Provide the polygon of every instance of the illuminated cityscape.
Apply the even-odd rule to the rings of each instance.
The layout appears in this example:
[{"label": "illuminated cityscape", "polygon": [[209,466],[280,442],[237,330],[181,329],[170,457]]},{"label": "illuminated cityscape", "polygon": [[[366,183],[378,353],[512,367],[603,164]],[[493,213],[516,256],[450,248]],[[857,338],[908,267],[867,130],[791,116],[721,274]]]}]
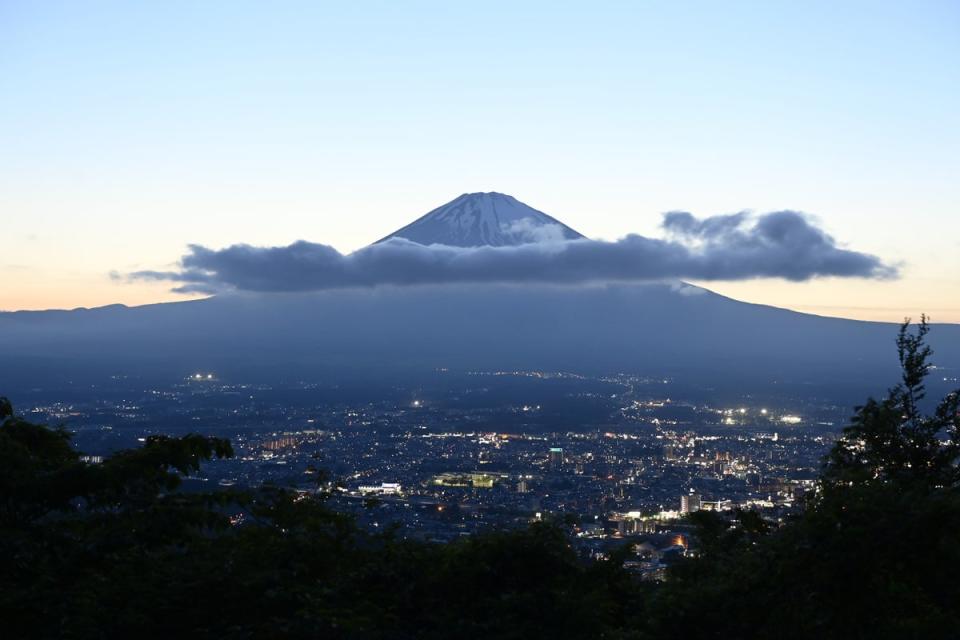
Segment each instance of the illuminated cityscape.
[{"label": "illuminated cityscape", "polygon": [[40,421],[67,423],[80,450],[99,459],[115,450],[136,445],[153,433],[182,434],[197,430],[231,439],[237,457],[206,464],[185,486],[249,487],[272,483],[308,492],[327,491],[333,504],[371,530],[397,525],[403,536],[437,543],[494,529],[520,528],[540,519],[563,522],[582,555],[597,558],[629,538],[651,553],[631,567],[653,580],[662,575],[662,558],[687,552],[688,543],[663,555],[690,527],[681,517],[696,510],[754,509],[776,522],[799,507],[845,417],[846,409],[799,399],[765,400],[762,405],[745,398],[721,406],[683,400],[683,386],[669,379],[616,375],[595,377],[561,372],[531,371],[453,373],[441,370],[416,388],[391,387],[380,399],[361,398],[349,403],[317,385],[278,387],[225,382],[206,370],[164,387],[140,389],[129,379],[116,379],[116,389],[98,389],[98,400],[33,405],[28,414]]}]

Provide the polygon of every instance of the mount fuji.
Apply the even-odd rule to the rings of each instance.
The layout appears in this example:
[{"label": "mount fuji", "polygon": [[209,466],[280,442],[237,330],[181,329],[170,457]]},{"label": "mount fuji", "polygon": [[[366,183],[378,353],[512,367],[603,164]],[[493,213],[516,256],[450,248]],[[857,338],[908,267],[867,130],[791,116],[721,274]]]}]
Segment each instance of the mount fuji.
[{"label": "mount fuji", "polygon": [[438,244],[461,247],[496,246],[512,246],[534,242],[579,239],[584,236],[550,216],[527,205],[508,195],[491,192],[464,194],[450,202],[433,210],[406,226],[378,241],[382,242],[391,238],[402,238],[425,245]]},{"label": "mount fuji", "polygon": [[[411,375],[446,367],[452,371],[533,369],[590,373],[630,372],[753,391],[763,386],[796,384],[824,395],[862,397],[863,388],[879,391],[896,378],[895,325],[822,317],[737,301],[682,282],[568,285],[524,284],[417,285],[343,289],[303,293],[231,293],[199,300],[130,307],[120,305],[68,311],[0,312],[0,392],[98,381],[114,375],[163,380],[176,379],[196,370],[217,371],[222,377],[249,381],[362,379],[371,376],[409,380]],[[384,238],[402,238],[410,242],[464,247],[501,246],[580,239],[584,236],[551,217],[501,193],[465,194]],[[960,325],[936,325],[930,335],[938,366],[960,370]]]}]

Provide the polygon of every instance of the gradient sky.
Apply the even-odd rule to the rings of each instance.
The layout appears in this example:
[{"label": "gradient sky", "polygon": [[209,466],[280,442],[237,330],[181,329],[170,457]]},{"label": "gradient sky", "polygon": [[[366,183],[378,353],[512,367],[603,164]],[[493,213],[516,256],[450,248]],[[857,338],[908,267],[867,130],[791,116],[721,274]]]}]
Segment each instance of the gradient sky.
[{"label": "gradient sky", "polygon": [[904,265],[899,282],[829,279],[796,284],[771,279],[707,285],[732,297],[829,315],[896,321],[926,311],[937,321],[960,322],[960,2],[935,2],[525,3],[381,2],[0,2],[0,309],[59,308],[181,299],[166,284],[113,282],[109,272],[169,268],[192,242],[218,248],[239,242],[271,246],[305,238],[347,251],[361,247],[464,192],[500,190],[550,214],[591,237],[613,239],[631,232],[657,236],[662,212],[681,209],[703,216],[744,210],[797,209],[808,213],[848,247]]}]

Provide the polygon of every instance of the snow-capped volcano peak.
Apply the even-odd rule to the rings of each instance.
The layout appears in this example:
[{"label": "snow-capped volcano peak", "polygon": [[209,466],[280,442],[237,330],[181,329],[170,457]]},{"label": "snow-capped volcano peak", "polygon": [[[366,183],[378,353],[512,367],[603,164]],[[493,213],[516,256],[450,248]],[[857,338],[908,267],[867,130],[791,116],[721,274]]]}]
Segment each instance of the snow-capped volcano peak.
[{"label": "snow-capped volcano peak", "polygon": [[584,236],[550,216],[520,202],[511,196],[494,192],[464,194],[450,202],[432,211],[379,241],[400,237],[423,245],[438,244],[463,247],[516,245],[545,241],[578,239]]}]

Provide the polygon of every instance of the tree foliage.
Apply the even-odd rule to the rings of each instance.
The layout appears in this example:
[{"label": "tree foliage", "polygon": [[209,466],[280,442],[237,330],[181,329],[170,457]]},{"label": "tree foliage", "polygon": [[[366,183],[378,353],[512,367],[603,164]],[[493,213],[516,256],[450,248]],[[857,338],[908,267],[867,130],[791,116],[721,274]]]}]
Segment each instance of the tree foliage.
[{"label": "tree foliage", "polygon": [[930,329],[924,316],[915,334],[909,333],[909,321],[902,325],[896,341],[903,379],[881,400],[869,399],[865,405],[858,407],[851,424],[831,452],[823,478],[824,489],[851,484],[890,483],[901,485],[926,485],[930,487],[955,487],[960,479],[960,393],[950,393],[939,402],[932,414],[923,413],[922,404],[926,396],[925,380],[930,370],[931,348],[923,341]]}]

